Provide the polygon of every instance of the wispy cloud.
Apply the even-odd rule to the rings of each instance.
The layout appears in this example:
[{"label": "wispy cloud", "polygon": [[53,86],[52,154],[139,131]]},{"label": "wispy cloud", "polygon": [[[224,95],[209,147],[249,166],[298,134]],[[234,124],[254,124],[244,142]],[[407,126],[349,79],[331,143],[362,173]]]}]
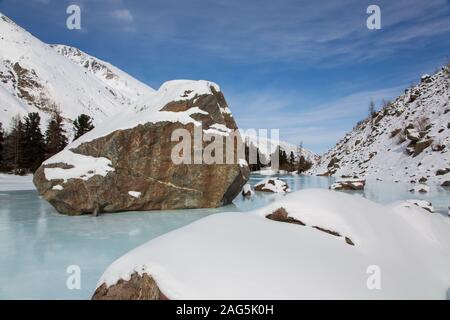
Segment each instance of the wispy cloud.
[{"label": "wispy cloud", "polygon": [[368,106],[371,98],[379,106],[383,99],[392,99],[399,95],[406,85],[370,91],[363,91],[345,96],[329,102],[305,107],[306,100],[295,94],[277,94],[273,92],[267,98],[251,101],[255,93],[245,94],[239,96],[231,95],[229,103],[232,109],[236,114],[239,126],[246,129],[251,128],[275,128],[280,129],[280,137],[292,143],[298,143],[301,139],[306,146],[317,152],[324,152],[341,138],[343,134],[351,129],[357,121],[364,119],[368,114]]},{"label": "wispy cloud", "polygon": [[133,22],[134,20],[134,18],[131,12],[127,9],[118,9],[111,12],[111,15],[116,19],[123,22]]}]

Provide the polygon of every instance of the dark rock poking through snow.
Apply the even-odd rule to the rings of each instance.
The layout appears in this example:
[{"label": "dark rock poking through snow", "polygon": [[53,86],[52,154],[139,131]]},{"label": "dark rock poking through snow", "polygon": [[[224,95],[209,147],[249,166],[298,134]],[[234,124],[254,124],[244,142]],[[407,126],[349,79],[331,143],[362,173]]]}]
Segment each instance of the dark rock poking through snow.
[{"label": "dark rock poking through snow", "polygon": [[[303,226],[306,226],[306,224],[300,220],[294,218],[289,216],[288,212],[282,207],[281,207],[266,216],[267,219],[274,220],[274,221],[290,223],[299,225]],[[335,231],[325,228],[318,226],[312,226],[312,228],[316,229],[334,236],[341,237],[342,237],[342,235]],[[347,244],[352,245],[353,247],[354,243],[349,237],[344,237]]]},{"label": "dark rock poking through snow", "polygon": [[265,217],[268,218],[268,219],[280,222],[284,222],[302,225],[305,226],[305,225],[306,224],[301,221],[291,217],[289,217],[287,211],[282,207],[281,207],[270,214]]},{"label": "dark rock poking through snow", "polygon": [[135,272],[131,276],[129,280],[120,280],[115,284],[109,287],[108,288],[104,282],[100,287],[97,288],[92,297],[92,300],[168,300],[166,296],[159,289],[154,279],[150,276],[144,273],[141,275]]},{"label": "dark rock poking through snow", "polygon": [[[175,129],[184,129],[191,134],[191,146],[195,146],[194,139],[195,122],[202,124],[203,132],[207,131],[218,132],[218,138],[229,131],[237,129],[236,123],[230,113],[223,95],[220,91],[211,85],[208,94],[203,93],[197,94],[190,91],[178,92],[179,82],[175,82],[170,88],[175,87],[176,94],[171,93],[170,97],[175,96],[176,101],[171,101],[156,110],[150,109],[133,113],[131,120],[141,113],[144,118],[157,112],[156,120],[140,123],[128,129],[116,130],[108,134],[96,136],[96,132],[103,133],[101,125],[86,135],[94,134],[94,139],[67,147],[63,152],[72,156],[62,157],[63,161],[45,162],[34,175],[34,181],[39,193],[61,213],[72,215],[78,215],[84,213],[199,208],[217,207],[229,203],[238,195],[249,176],[248,165],[236,160],[233,164],[197,164],[187,163],[175,164],[171,157],[173,147],[180,144],[180,140],[171,141],[171,136]],[[66,180],[46,175],[50,168],[59,168],[55,175],[62,170],[70,171],[72,167],[70,160],[73,156],[92,157],[93,161],[99,159],[110,161],[110,167],[102,174],[98,174],[93,170],[87,171],[84,175]],[[164,121],[159,119],[165,116],[176,117],[190,121]],[[160,89],[158,93],[164,97],[165,90]],[[226,139],[223,139],[223,150],[226,150]],[[203,151],[210,142],[203,142]],[[118,121],[119,125],[127,121],[127,117],[122,121]],[[191,85],[191,81],[186,81],[187,88]],[[192,151],[191,159],[195,159]],[[197,82],[192,81],[194,87]],[[77,169],[78,162],[73,169]]]}]

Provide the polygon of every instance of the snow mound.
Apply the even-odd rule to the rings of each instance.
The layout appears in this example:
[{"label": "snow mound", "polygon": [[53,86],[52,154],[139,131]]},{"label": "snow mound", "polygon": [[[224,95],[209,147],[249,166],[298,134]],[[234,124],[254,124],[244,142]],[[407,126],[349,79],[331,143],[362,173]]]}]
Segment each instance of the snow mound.
[{"label": "snow mound", "polygon": [[[450,283],[450,220],[440,215],[431,215],[417,206],[406,207],[400,204],[383,206],[357,196],[318,189],[309,189],[293,193],[266,207],[249,213],[223,213],[212,215],[152,240],[122,256],[107,269],[98,282],[98,286],[104,284],[111,286],[121,279],[128,280],[133,272],[150,274],[164,294],[171,299],[427,299],[445,299]],[[280,207],[284,207],[290,216],[303,222],[305,226],[274,221],[264,217]],[[374,268],[381,272],[380,289],[368,286]],[[341,238],[321,231],[311,226],[335,231],[352,239],[355,245],[351,246]]]}]

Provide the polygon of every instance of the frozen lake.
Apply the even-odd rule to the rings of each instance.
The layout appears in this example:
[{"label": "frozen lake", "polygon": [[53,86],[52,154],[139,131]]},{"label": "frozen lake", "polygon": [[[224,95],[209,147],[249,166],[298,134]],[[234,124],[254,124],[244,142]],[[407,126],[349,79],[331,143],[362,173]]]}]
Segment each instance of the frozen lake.
[{"label": "frozen lake", "polygon": [[[257,193],[250,200],[238,195],[233,204],[221,208],[211,209],[119,213],[102,215],[98,217],[89,216],[71,217],[60,215],[45,201],[40,199],[34,190],[27,191],[0,191],[0,299],[89,299],[94,291],[97,281],[108,265],[123,254],[143,243],[155,237],[213,213],[225,211],[248,211],[262,206],[283,196],[278,194]],[[412,185],[392,182],[369,181],[364,191],[355,193],[381,203],[386,203],[402,199],[424,199],[430,201],[440,213],[447,215],[450,200],[450,190],[434,186],[428,194],[413,194],[408,191]],[[292,190],[298,190],[304,188],[327,188],[333,182],[333,178],[324,177],[283,175],[279,177],[288,183]],[[75,264],[81,268],[81,289],[69,290],[66,286],[67,275],[66,268]],[[249,181],[253,185],[267,176],[253,175]]]}]

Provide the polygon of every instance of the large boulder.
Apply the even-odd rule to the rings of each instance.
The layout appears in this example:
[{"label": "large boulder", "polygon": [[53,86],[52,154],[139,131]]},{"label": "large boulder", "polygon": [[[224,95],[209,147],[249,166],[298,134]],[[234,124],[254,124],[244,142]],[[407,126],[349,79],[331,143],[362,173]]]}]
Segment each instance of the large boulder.
[{"label": "large boulder", "polygon": [[[143,105],[113,117],[83,136],[76,140],[62,151],[43,163],[34,176],[34,181],[39,193],[61,213],[75,215],[86,213],[216,207],[229,203],[238,195],[249,176],[249,170],[245,160],[237,159],[236,144],[234,146],[235,160],[230,164],[225,164],[225,156],[222,164],[218,161],[211,164],[205,164],[200,155],[200,163],[194,164],[195,155],[213,142],[200,140],[200,145],[194,143],[194,133],[212,136],[223,141],[222,146],[226,150],[226,139],[237,127],[218,85],[204,81],[177,81],[165,82],[157,92],[143,99]],[[174,147],[181,144],[182,138],[172,141],[172,135],[175,129],[185,129],[190,135],[188,141],[191,160],[178,164],[173,161],[172,152]]]}]

